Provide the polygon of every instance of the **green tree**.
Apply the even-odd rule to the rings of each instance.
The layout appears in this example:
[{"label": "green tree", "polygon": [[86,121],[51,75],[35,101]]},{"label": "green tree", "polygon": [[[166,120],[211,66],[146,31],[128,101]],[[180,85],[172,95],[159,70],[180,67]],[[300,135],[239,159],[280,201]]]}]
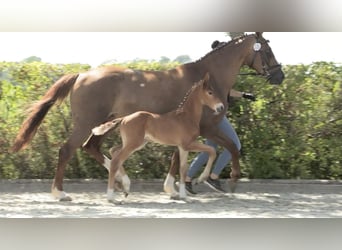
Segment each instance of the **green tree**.
[{"label": "green tree", "polygon": [[159,63],[163,63],[161,64],[165,63],[169,63],[171,61],[170,58],[166,57],[167,56],[163,56],[159,59]]},{"label": "green tree", "polygon": [[182,64],[190,62],[193,60],[189,57],[191,56],[185,55],[180,55],[178,56],[172,61],[177,62]]},{"label": "green tree", "polygon": [[40,62],[43,60],[39,57],[35,56],[31,56],[22,60],[23,63]]}]

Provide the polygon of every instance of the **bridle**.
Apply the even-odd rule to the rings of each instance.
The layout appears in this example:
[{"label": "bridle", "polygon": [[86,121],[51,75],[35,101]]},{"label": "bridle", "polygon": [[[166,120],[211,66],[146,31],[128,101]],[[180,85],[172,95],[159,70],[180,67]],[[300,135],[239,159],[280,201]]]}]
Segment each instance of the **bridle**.
[{"label": "bridle", "polygon": [[271,78],[273,73],[281,68],[281,64],[271,65],[269,63],[269,56],[268,56],[270,49],[265,50],[263,45],[268,43],[269,41],[262,38],[256,38],[256,42],[253,47],[254,51],[253,59],[249,65],[250,68],[253,68],[255,61],[257,55],[260,55],[262,66],[263,73],[256,72],[242,73],[238,74],[240,75],[259,75],[265,77],[267,80]]}]

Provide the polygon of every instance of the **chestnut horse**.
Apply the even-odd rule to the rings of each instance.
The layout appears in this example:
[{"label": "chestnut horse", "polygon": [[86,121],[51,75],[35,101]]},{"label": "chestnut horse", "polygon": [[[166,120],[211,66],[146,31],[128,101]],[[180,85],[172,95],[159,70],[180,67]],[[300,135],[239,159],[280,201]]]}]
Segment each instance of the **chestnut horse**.
[{"label": "chestnut horse", "polygon": [[[150,141],[165,145],[177,146],[179,151],[180,171],[179,198],[186,199],[185,180],[187,169],[187,159],[189,151],[196,152],[208,152],[209,158],[205,170],[199,178],[200,182],[206,180],[209,176],[213,161],[215,160],[216,154],[215,149],[212,147],[195,140],[200,134],[200,121],[202,116],[203,106],[207,106],[214,111],[212,115],[217,115],[224,110],[224,105],[213,89],[209,81],[209,74],[206,74],[205,78],[193,86],[185,96],[183,101],[178,108],[174,110],[161,115],[144,111],[139,111],[123,117],[114,119],[99,126],[92,129],[92,134],[89,139],[94,135],[102,135],[120,125],[120,133],[122,144],[115,152],[112,152],[112,157],[108,180],[107,199],[111,202],[116,203],[114,188],[114,184],[116,173],[132,153],[144,147],[145,143]],[[171,196],[176,197],[176,193]]]},{"label": "chestnut horse", "polygon": [[[82,146],[84,141],[88,138],[92,128],[115,117],[121,117],[140,110],[156,113],[164,113],[175,109],[191,85],[203,78],[206,72],[210,72],[211,79],[214,79],[212,87],[218,91],[220,100],[224,101],[233,85],[242,66],[247,65],[268,80],[272,84],[279,84],[284,80],[284,75],[267,41],[259,32],[234,39],[225,45],[210,52],[198,61],[181,65],[173,69],[164,71],[142,71],[116,67],[103,67],[83,73],[66,75],[60,78],[46,93],[41,100],[34,104],[29,115],[22,125],[15,140],[12,151],[18,151],[27,145],[34,136],[38,128],[48,111],[56,102],[61,101],[70,93],[70,98],[73,126],[72,132],[66,143],[60,148],[56,172],[52,186],[52,195],[61,200],[72,200],[63,190],[63,182],[65,167],[77,149]],[[232,140],[217,129],[217,124],[222,118],[224,114],[215,116],[205,107],[200,124],[200,132],[203,137],[211,139],[231,152],[232,158],[231,178],[235,181],[240,177],[239,153]],[[109,170],[110,160],[100,152],[100,147],[105,135],[92,137],[82,148],[98,161]],[[169,172],[165,190],[173,190],[173,175]],[[123,187],[127,189],[129,185],[129,178],[125,175],[121,175]]]}]

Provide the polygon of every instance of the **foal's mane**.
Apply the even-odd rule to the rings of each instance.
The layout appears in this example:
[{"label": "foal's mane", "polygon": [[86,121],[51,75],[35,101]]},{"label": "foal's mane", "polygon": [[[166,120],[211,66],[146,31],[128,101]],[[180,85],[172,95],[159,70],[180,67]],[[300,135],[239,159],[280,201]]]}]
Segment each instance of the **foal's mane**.
[{"label": "foal's mane", "polygon": [[178,106],[177,110],[176,108],[176,113],[178,114],[183,112],[185,110],[183,109],[185,104],[189,98],[190,94],[194,92],[194,90],[198,88],[201,85],[202,81],[201,79],[199,82],[194,83],[192,87],[188,90],[183,99]]}]

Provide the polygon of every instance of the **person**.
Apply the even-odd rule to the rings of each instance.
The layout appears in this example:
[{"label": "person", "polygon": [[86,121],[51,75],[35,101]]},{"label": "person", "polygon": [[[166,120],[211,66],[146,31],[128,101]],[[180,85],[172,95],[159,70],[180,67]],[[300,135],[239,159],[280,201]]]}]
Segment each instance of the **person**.
[{"label": "person", "polygon": [[[214,190],[218,192],[226,192],[221,186],[219,179],[220,174],[224,168],[230,162],[231,158],[230,152],[225,148],[219,155],[216,160],[211,173],[208,179],[204,183]],[[208,153],[200,153],[192,162],[189,167],[186,178],[185,183],[187,192],[191,194],[196,194],[192,186],[192,179],[201,168],[208,160]],[[235,144],[240,152],[241,144],[238,135],[229,121],[225,115],[220,122],[218,126]],[[253,94],[249,93],[242,92],[232,89],[230,93],[231,97],[245,98],[250,100],[255,101],[255,97]],[[223,42],[214,41],[211,48],[216,49],[226,44]],[[207,139],[205,143],[217,149],[217,144],[212,141]]]}]

